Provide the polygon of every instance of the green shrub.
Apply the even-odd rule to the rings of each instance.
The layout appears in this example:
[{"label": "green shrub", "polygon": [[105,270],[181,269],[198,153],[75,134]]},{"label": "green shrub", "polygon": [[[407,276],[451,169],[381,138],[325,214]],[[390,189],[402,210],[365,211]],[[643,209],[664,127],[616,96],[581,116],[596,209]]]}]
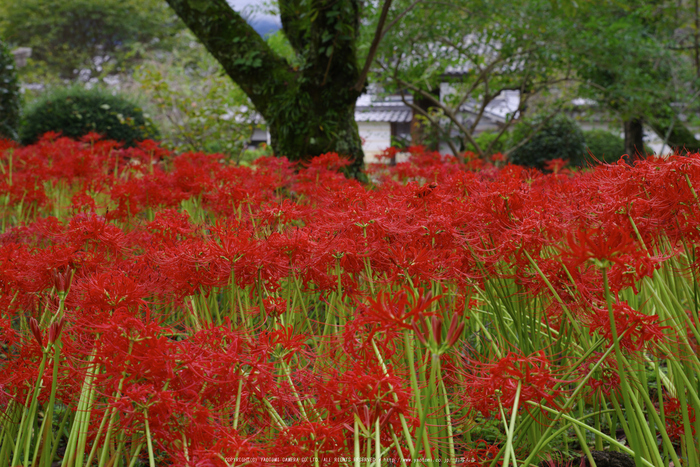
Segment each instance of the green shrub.
[{"label": "green shrub", "polygon": [[[624,139],[608,131],[598,129],[584,132],[586,151],[586,159],[592,162],[596,159],[604,163],[616,163],[625,153],[625,148]],[[592,158],[588,153],[592,154]]]},{"label": "green shrub", "polygon": [[[489,146],[493,143],[489,155],[501,152],[505,152],[507,143],[507,133],[505,133],[499,137],[500,130],[484,130],[473,138],[483,151],[487,150]],[[476,152],[474,145],[468,144],[466,148],[467,151]]]},{"label": "green shrub", "polygon": [[15,65],[14,59],[6,45],[0,39],[0,138],[8,138],[16,140],[18,136],[17,132],[19,123],[20,111],[20,97]]},{"label": "green shrub", "polygon": [[45,133],[49,131],[61,132],[63,136],[78,138],[90,132],[96,132],[109,139],[122,142],[127,146],[132,146],[139,140],[158,138],[158,131],[136,103],[101,89],[89,90],[76,86],[69,88],[57,89],[44,95],[26,109],[21,129],[21,143],[30,144],[35,142]]},{"label": "green shrub", "polygon": [[[569,165],[580,166],[584,161],[585,148],[583,132],[575,122],[569,118],[560,114],[548,120],[541,129],[531,137],[528,141],[511,152],[509,156],[511,162],[518,165],[536,168],[541,170],[545,169],[547,162],[553,159],[560,159],[567,160]],[[532,120],[520,122],[514,126],[509,143],[512,148],[529,136],[542,122],[541,118]]]}]

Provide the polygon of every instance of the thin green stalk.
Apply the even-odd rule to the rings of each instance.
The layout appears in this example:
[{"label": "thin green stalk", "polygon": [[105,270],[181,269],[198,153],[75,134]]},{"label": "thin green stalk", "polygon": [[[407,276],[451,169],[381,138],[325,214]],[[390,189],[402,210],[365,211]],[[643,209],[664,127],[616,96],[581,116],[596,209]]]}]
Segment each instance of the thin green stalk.
[{"label": "thin green stalk", "polygon": [[[537,403],[528,400],[527,403],[533,406],[547,411],[554,414],[561,414],[561,417],[573,424],[575,424],[596,434],[599,434],[603,439],[623,452],[634,457],[634,451],[621,443],[616,439],[601,432],[597,432],[594,428],[566,414]],[[650,467],[656,467],[647,460],[642,458],[640,464],[635,465],[644,465]]]}]

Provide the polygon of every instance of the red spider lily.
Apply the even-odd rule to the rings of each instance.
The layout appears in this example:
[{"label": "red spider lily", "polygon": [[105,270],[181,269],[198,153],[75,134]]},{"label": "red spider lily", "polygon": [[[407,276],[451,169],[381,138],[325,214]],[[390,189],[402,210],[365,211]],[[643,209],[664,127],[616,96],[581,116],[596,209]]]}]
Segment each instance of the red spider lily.
[{"label": "red spider lily", "polygon": [[[306,342],[310,337],[301,333],[295,336],[293,326],[288,326],[272,332],[262,332],[259,338],[261,347],[268,347],[272,353],[281,353],[284,360],[288,363],[297,353],[302,351],[307,346]],[[277,346],[280,346],[280,351],[277,351]]]},{"label": "red spider lily", "polygon": [[[676,398],[664,393],[664,406],[666,426],[666,430],[669,436],[673,440],[679,440],[685,435],[685,425],[683,419],[681,402]],[[691,425],[692,433],[694,438],[696,433],[694,424],[696,420],[696,416],[695,411],[692,406],[687,405],[687,412],[689,421]]]},{"label": "red spider lily", "polygon": [[493,363],[486,363],[475,361],[470,362],[469,371],[464,374],[465,384],[463,388],[465,401],[470,408],[478,410],[485,416],[493,414],[500,419],[499,406],[503,407],[504,413],[509,413],[513,407],[517,386],[521,384],[520,407],[525,406],[528,401],[539,403],[543,400],[548,404],[556,406],[556,400],[564,391],[553,387],[559,382],[552,370],[550,361],[543,350],[526,357],[510,352],[504,357]]},{"label": "red spider lily", "polygon": [[282,431],[276,441],[273,451],[280,460],[280,465],[284,464],[283,459],[294,459],[298,461],[302,459],[317,458],[319,466],[337,466],[342,464],[337,459],[348,453],[348,445],[347,434],[343,426],[326,422],[303,422],[286,428]]},{"label": "red spider lily", "polygon": [[438,184],[436,183],[431,183],[424,186],[417,190],[415,196],[419,198],[424,198],[432,193],[433,193],[434,190],[438,188]]},{"label": "red spider lily", "polygon": [[[665,340],[664,330],[672,328],[668,326],[660,326],[658,322],[658,316],[644,314],[631,308],[626,302],[615,302],[613,306],[613,315],[618,336],[625,332],[620,342],[620,346],[630,351],[640,351],[648,344]],[[608,310],[599,309],[594,309],[585,319],[589,322],[591,336],[597,332],[612,343],[612,334]]]},{"label": "red spider lily", "polygon": [[[486,441],[482,440],[478,440],[475,442],[476,448],[465,450],[462,455],[462,465],[469,467],[482,467],[491,464],[492,460],[497,456],[500,451],[498,446],[490,444]],[[502,465],[502,460],[495,464],[498,465]]]},{"label": "red spider lily", "polygon": [[29,326],[32,333],[36,341],[42,349],[44,346],[43,341],[43,337],[38,323],[36,319],[32,317],[29,321]]},{"label": "red spider lily", "polygon": [[420,322],[422,326],[419,326],[417,322],[413,322],[413,328],[416,336],[422,343],[430,348],[432,352],[439,355],[443,353],[453,346],[461,336],[463,330],[465,326],[465,322],[460,322],[460,314],[453,314],[444,342],[442,335],[442,319],[437,316],[431,316],[429,329],[426,323],[427,319]]},{"label": "red spider lily", "polygon": [[[586,393],[584,397],[594,405],[605,398],[610,398],[612,394],[619,399],[620,395],[620,380],[619,376],[617,362],[614,355],[609,355],[599,368],[599,374],[591,376],[588,380],[586,386]],[[579,378],[585,377],[590,372],[592,367],[602,358],[603,353],[599,352],[594,352],[578,369]]]},{"label": "red spider lily", "polygon": [[326,414],[326,418],[353,427],[354,414],[360,415],[365,426],[373,426],[378,418],[383,424],[392,424],[396,430],[400,430],[400,421],[398,415],[402,414],[408,418],[411,416],[408,405],[410,394],[408,381],[396,375],[392,367],[387,365],[386,374],[384,369],[377,364],[369,362],[352,362],[349,370],[341,372],[331,367],[325,371],[329,374],[322,380],[313,382],[316,396],[316,407],[320,414]]},{"label": "red spider lily", "polygon": [[564,257],[570,266],[575,267],[589,260],[593,260],[601,267],[607,267],[613,264],[624,266],[630,254],[637,257],[647,254],[638,248],[635,241],[627,230],[615,225],[608,229],[602,227],[587,229],[580,229],[573,233],[567,232],[568,249],[562,251]]},{"label": "red spider lily", "polygon": [[59,295],[65,295],[68,291],[72,282],[73,272],[70,267],[66,267],[63,273],[62,273],[55,269],[51,272],[53,280],[54,286]]},{"label": "red spider lily", "polygon": [[75,300],[85,309],[91,312],[112,311],[119,308],[135,310],[146,305],[144,298],[150,294],[144,286],[125,274],[121,271],[109,271],[100,274],[92,275],[76,284],[76,292],[80,297]]},{"label": "red spider lily", "polygon": [[433,298],[431,292],[425,293],[422,289],[415,293],[407,288],[398,293],[393,293],[381,291],[377,296],[376,300],[368,298],[369,306],[365,308],[366,315],[379,324],[384,327],[396,327],[400,329],[411,329],[413,321],[426,316],[432,316],[434,313],[427,311],[431,304],[442,298],[440,296]]}]

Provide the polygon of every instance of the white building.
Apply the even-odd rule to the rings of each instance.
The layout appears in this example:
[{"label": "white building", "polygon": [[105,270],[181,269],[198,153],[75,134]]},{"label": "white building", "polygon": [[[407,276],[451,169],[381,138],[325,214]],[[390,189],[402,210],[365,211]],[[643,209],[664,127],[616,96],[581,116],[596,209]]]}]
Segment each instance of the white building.
[{"label": "white building", "polygon": [[[355,116],[365,155],[365,163],[372,163],[377,161],[376,156],[392,145],[392,140],[411,142],[411,128],[415,118],[415,113],[413,109],[404,103],[399,95],[380,96],[374,93],[367,93],[359,97],[356,104]],[[491,102],[485,109],[476,127],[476,134],[485,130],[496,129],[503,125],[508,117],[517,111],[520,102],[519,91],[505,91]],[[478,114],[478,104],[474,102],[467,102],[460,108],[460,116],[463,124],[470,126]],[[264,129],[256,129],[251,139],[251,144],[256,146],[263,142],[270,143],[269,133]],[[449,145],[444,144],[440,148],[441,152],[450,153]],[[407,101],[412,103],[412,97],[407,95]]]}]

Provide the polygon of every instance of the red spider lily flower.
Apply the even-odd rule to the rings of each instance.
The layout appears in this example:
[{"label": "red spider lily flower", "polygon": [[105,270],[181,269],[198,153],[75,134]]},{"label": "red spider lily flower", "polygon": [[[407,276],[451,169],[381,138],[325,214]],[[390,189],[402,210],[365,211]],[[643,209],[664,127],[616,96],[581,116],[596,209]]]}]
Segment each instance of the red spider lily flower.
[{"label": "red spider lily flower", "polygon": [[412,326],[416,336],[422,344],[427,346],[433,354],[441,355],[454,345],[460,337],[465,326],[465,322],[460,322],[461,316],[455,312],[452,316],[449,328],[446,336],[444,340],[442,334],[442,318],[435,316],[430,317],[430,326],[427,325],[427,319],[420,321],[414,321]]},{"label": "red spider lily flower", "polygon": [[[595,405],[599,401],[606,397],[608,400],[613,393],[616,397],[620,398],[620,381],[619,374],[617,370],[617,362],[614,355],[609,355],[607,359],[602,363],[598,370],[599,374],[591,376],[587,381],[585,399]],[[577,370],[579,377],[583,378],[590,372],[592,367],[602,358],[603,352],[594,352]]]},{"label": "red spider lily flower", "polygon": [[594,261],[598,267],[607,267],[613,264],[620,264],[624,266],[628,255],[638,256],[647,254],[638,248],[636,242],[630,235],[628,231],[618,226],[613,226],[607,229],[602,227],[586,229],[580,229],[573,233],[567,231],[567,239],[568,249],[562,249],[563,256],[571,266],[575,267],[589,260]]},{"label": "red spider lily flower", "polygon": [[415,196],[419,198],[424,198],[432,193],[433,193],[434,190],[438,188],[438,184],[436,183],[431,183],[425,185],[421,187],[416,191]]},{"label": "red spider lily flower", "polygon": [[49,344],[53,344],[57,341],[60,336],[64,326],[65,322],[65,317],[61,317],[61,319],[57,322],[52,323],[49,328],[48,336]]},{"label": "red spider lily flower", "polygon": [[382,368],[379,364],[369,361],[353,361],[351,369],[341,372],[334,368],[330,368],[326,371],[327,375],[321,382],[317,378],[312,382],[316,396],[316,405],[318,412],[327,414],[327,419],[333,419],[349,427],[353,426],[354,414],[358,414],[366,426],[373,426],[378,418],[381,423],[393,425],[395,429],[400,429],[399,413],[409,418],[409,407],[410,393],[408,381],[396,375],[392,366],[388,365],[386,369]]},{"label": "red spider lily flower", "polygon": [[263,304],[265,312],[268,316],[275,318],[283,314],[287,309],[287,301],[283,298],[268,297],[263,299]]},{"label": "red spider lily flower", "polygon": [[34,336],[35,339],[41,348],[45,347],[44,346],[43,341],[43,337],[38,323],[36,319],[32,317],[32,318],[29,319],[29,326],[31,331]]},{"label": "red spider lily flower", "polygon": [[545,170],[556,174],[561,171],[562,168],[566,165],[568,161],[560,158],[556,158],[550,160],[545,163]]},{"label": "red spider lily flower", "polygon": [[72,280],[73,275],[73,271],[71,267],[67,266],[62,273],[55,269],[51,270],[51,275],[53,280],[53,284],[57,292],[62,296],[66,295],[70,287]]},{"label": "red spider lily flower", "polygon": [[550,361],[542,350],[526,357],[510,351],[505,357],[493,363],[487,363],[476,361],[471,362],[469,371],[464,374],[464,396],[469,407],[477,410],[485,416],[493,414],[500,419],[499,404],[507,414],[512,410],[518,383],[521,387],[519,406],[524,407],[528,401],[539,403],[543,400],[552,405],[556,405],[556,399],[564,392],[560,389],[553,388],[559,382],[552,370]]},{"label": "red spider lily flower", "polygon": [[[680,401],[676,398],[664,393],[664,407],[667,433],[672,440],[678,441],[685,433],[685,426],[683,421],[682,408]],[[687,407],[688,417],[694,437],[696,433],[694,425],[696,418],[695,411],[692,406],[688,404]]]},{"label": "red spider lily flower", "polygon": [[[272,332],[262,332],[259,337],[260,345],[264,348],[268,348],[273,352],[279,353],[288,364],[294,354],[301,351],[307,347],[306,341],[309,339],[309,336],[302,334],[295,335],[293,327],[289,326]],[[279,344],[280,350],[276,351]]]},{"label": "red spider lily flower", "polygon": [[324,466],[328,467],[342,465],[337,459],[347,453],[347,435],[343,426],[326,421],[322,422],[302,422],[285,428],[275,442],[275,446],[271,448],[282,458],[307,459],[316,458],[319,466]]},{"label": "red spider lily flower", "polygon": [[76,284],[75,289],[81,296],[74,301],[89,312],[102,311],[112,311],[119,308],[135,310],[140,306],[145,306],[146,302],[142,299],[150,293],[144,284],[136,281],[120,270],[113,271],[109,270],[102,273],[93,275]]},{"label": "red spider lily flower", "polygon": [[379,292],[376,300],[368,298],[369,305],[361,309],[360,313],[364,313],[368,320],[376,322],[382,327],[395,327],[399,329],[413,329],[413,321],[434,315],[435,313],[427,311],[430,305],[442,297],[432,297],[431,293],[424,294],[422,289],[416,294],[407,288],[398,293],[394,293],[383,291]]},{"label": "red spider lily flower", "polygon": [[[649,343],[658,342],[665,339],[664,330],[672,328],[668,326],[660,326],[658,322],[658,316],[645,314],[633,309],[625,302],[615,302],[613,306],[613,315],[618,336],[625,332],[620,342],[620,346],[630,351],[640,351]],[[592,336],[596,331],[612,343],[612,333],[608,311],[603,309],[593,309],[591,314],[584,318],[589,324],[590,328],[589,332]]]},{"label": "red spider lily flower", "polygon": [[493,459],[497,456],[501,448],[496,445],[492,445],[484,440],[476,440],[476,447],[471,449],[465,450],[462,455],[462,465],[469,467],[483,467],[490,464]]}]

